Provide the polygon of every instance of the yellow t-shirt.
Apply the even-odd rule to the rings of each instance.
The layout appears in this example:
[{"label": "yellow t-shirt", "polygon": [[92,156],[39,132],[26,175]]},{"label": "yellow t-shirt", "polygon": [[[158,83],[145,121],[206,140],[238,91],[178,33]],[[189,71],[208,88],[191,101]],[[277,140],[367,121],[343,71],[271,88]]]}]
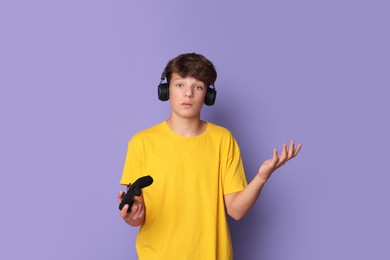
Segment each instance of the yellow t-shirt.
[{"label": "yellow t-shirt", "polygon": [[151,175],[154,180],[153,184],[143,190],[146,210],[146,217],[145,222],[141,227],[136,242],[137,253],[140,260],[213,260],[217,259],[224,260],[232,259],[232,249],[228,225],[225,212],[223,195],[243,190],[247,184],[239,148],[235,139],[227,129],[208,122],[206,130],[199,136],[188,138],[183,137],[172,131],[165,121],[159,124],[138,133],[130,140],[122,177],[120,183],[126,185],[145,175]]}]

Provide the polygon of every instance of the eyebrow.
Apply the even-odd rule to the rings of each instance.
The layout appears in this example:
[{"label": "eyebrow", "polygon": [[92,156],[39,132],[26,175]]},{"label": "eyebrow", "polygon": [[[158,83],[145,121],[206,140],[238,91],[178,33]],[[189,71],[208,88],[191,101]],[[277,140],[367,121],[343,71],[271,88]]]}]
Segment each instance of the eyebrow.
[{"label": "eyebrow", "polygon": [[178,76],[180,77],[173,78],[171,79],[172,81],[180,79],[184,79],[185,78]]},{"label": "eyebrow", "polygon": [[[198,85],[201,84],[204,86],[205,86],[207,85],[203,82],[195,78],[196,81],[195,81],[194,85]],[[171,81],[180,80],[184,80],[186,77],[177,76],[177,77],[171,79]]]}]

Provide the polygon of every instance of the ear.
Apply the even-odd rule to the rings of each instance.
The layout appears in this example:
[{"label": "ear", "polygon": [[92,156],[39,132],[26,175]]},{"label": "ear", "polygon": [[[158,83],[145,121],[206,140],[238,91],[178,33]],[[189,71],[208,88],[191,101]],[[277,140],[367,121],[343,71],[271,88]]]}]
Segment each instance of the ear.
[{"label": "ear", "polygon": [[204,103],[209,106],[215,105],[214,104],[216,99],[216,95],[217,93],[215,88],[214,85],[212,85],[208,87],[207,90],[206,94],[205,101]]},{"label": "ear", "polygon": [[169,87],[168,83],[160,83],[158,86],[158,96],[159,100],[163,101],[167,101],[169,98]]}]

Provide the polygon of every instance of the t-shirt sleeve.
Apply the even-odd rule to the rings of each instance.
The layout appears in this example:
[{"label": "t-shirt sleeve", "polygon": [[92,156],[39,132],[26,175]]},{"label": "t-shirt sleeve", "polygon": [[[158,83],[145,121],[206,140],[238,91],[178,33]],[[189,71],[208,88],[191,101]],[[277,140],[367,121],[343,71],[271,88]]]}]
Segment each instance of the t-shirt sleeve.
[{"label": "t-shirt sleeve", "polygon": [[247,186],[247,182],[243,165],[239,147],[235,139],[231,136],[231,140],[227,154],[227,158],[223,175],[223,195],[227,194],[241,191]]},{"label": "t-shirt sleeve", "polygon": [[123,169],[122,176],[120,180],[120,184],[127,185],[131,182],[133,182],[140,176],[138,176],[141,171],[142,167],[142,144],[141,139],[140,141],[137,135],[136,134],[128,143],[128,145],[126,157]]}]

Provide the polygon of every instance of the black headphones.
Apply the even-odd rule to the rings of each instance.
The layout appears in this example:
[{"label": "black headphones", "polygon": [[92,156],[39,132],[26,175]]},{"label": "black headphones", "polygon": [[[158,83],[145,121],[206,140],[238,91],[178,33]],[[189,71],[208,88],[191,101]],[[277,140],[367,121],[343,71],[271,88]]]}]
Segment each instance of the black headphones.
[{"label": "black headphones", "polygon": [[[163,101],[167,101],[169,98],[169,84],[167,81],[165,70],[164,70],[161,76],[161,80],[158,86],[158,96],[159,100]],[[214,84],[212,84],[212,85],[207,87],[207,92],[205,98],[205,102],[204,100],[205,105],[211,106],[214,105],[217,93]]]}]

